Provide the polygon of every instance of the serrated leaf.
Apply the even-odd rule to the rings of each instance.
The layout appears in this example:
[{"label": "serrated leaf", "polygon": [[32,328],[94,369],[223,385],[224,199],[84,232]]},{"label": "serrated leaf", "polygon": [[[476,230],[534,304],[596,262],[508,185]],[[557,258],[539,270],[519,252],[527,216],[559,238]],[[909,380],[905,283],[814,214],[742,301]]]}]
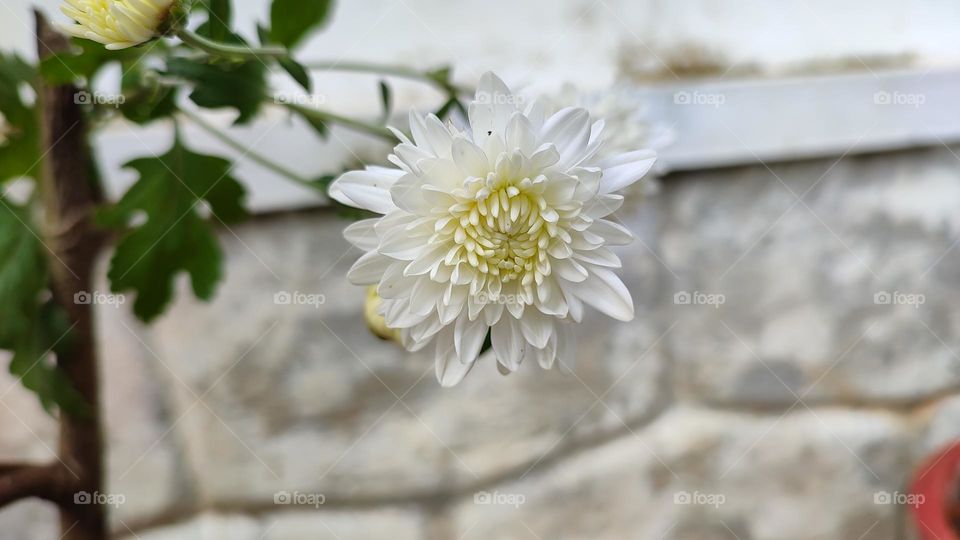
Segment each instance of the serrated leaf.
[{"label": "serrated leaf", "polygon": [[0,180],[0,184],[7,179],[32,175],[39,160],[39,122],[34,107],[23,100],[22,93],[23,87],[34,84],[35,70],[17,56],[0,53],[0,125]]},{"label": "serrated leaf", "polygon": [[273,0],[271,7],[271,39],[275,42],[291,48],[300,42],[309,32],[325,23],[331,14],[332,0]]},{"label": "serrated leaf", "polygon": [[89,407],[61,370],[53,363],[51,352],[62,353],[69,342],[70,327],[62,310],[49,301],[42,301],[47,287],[47,262],[43,246],[31,225],[28,213],[10,202],[0,198],[0,303],[5,307],[0,312],[0,347],[13,353],[9,369],[24,387],[36,393],[45,409],[51,413],[58,407],[73,414],[83,415]]},{"label": "serrated leaf", "polygon": [[217,108],[230,107],[235,109],[240,113],[235,123],[240,124],[246,123],[256,115],[267,93],[266,70],[262,62],[255,60],[238,63],[197,61],[185,58],[171,58],[167,64],[167,71],[170,75],[183,78],[193,83],[194,88],[190,95],[190,99],[199,106],[207,108]]},{"label": "serrated leaf", "polygon": [[173,278],[182,271],[189,275],[195,295],[203,300],[210,299],[221,276],[222,256],[212,225],[203,219],[197,207],[205,201],[214,217],[226,223],[238,221],[247,215],[243,203],[245,192],[241,184],[229,174],[231,163],[222,158],[189,152],[178,140],[170,151],[163,156],[137,159],[124,166],[139,172],[139,179],[115,206],[100,212],[98,222],[104,226],[120,228],[128,226],[135,216],[145,213],[147,221],[126,234],[118,243],[108,274],[113,292],[135,291],[134,313],[142,320],[149,321],[163,312],[172,297]]}]

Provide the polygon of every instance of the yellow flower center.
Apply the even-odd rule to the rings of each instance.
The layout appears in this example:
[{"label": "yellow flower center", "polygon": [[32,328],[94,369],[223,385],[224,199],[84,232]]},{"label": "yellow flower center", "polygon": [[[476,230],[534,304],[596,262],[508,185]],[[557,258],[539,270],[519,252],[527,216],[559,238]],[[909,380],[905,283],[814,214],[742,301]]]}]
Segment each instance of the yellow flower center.
[{"label": "yellow flower center", "polygon": [[502,181],[480,187],[471,198],[463,198],[449,209],[449,217],[439,220],[436,232],[446,236],[452,245],[445,258],[445,263],[452,266],[464,261],[481,273],[507,283],[518,280],[523,287],[535,283],[539,284],[551,270],[547,249],[553,237],[557,236],[559,215],[547,203],[529,178],[518,181]]}]

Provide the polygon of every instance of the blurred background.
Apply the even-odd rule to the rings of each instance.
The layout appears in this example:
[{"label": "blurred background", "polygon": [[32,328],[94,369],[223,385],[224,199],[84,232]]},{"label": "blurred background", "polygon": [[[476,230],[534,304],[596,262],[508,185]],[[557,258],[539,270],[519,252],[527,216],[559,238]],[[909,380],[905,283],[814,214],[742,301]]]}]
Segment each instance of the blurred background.
[{"label": "blurred background", "polygon": [[[345,221],[320,197],[292,186],[200,132],[186,132],[193,146],[235,159],[239,178],[248,180],[256,219],[220,232],[227,255],[227,277],[210,305],[179,293],[176,305],[153,327],[139,325],[126,305],[98,305],[108,448],[108,488],[117,500],[109,518],[116,537],[142,540],[465,539],[877,540],[919,537],[904,497],[918,463],[960,434],[960,106],[960,4],[945,0],[894,1],[550,0],[509,1],[359,0],[338,3],[332,24],[302,49],[302,59],[398,62],[426,69],[450,63],[457,81],[469,86],[489,69],[526,95],[586,106],[615,126],[612,145],[660,149],[660,177],[635,190],[619,215],[639,239],[620,253],[638,314],[631,324],[593,316],[577,331],[579,364],[571,376],[529,365],[504,378],[487,359],[453,390],[438,387],[430,355],[411,355],[369,335],[362,318],[363,290],[346,282],[345,273],[359,253],[340,238]],[[341,129],[321,146],[304,126],[281,113],[230,133],[303,174],[338,170],[385,157],[383,145]],[[56,423],[5,373],[0,376],[0,458],[47,459],[56,447]],[[169,125],[143,129],[119,123],[100,135],[96,147],[113,194],[133,180],[118,164],[169,145]],[[356,115],[377,114],[377,78],[316,72],[314,102]],[[28,540],[57,538],[56,512],[44,503],[27,501],[0,510],[0,536]],[[58,20],[55,1],[4,0],[0,8],[0,46],[35,58],[29,4],[38,4]],[[440,96],[422,85],[396,81],[397,107],[436,107]],[[253,0],[237,4],[237,23],[250,34],[269,8]],[[278,293],[315,295],[318,301],[294,306],[273,301]],[[208,117],[223,128],[233,121],[228,113]],[[277,92],[296,92],[278,79]],[[108,73],[98,84],[117,85]]]}]

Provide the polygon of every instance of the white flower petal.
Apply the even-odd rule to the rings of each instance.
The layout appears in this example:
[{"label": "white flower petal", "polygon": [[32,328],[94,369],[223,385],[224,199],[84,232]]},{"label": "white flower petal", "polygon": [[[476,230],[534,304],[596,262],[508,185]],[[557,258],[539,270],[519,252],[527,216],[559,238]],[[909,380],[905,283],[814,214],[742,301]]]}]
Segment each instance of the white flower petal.
[{"label": "white flower petal", "polygon": [[[557,357],[557,347],[558,339],[557,332],[555,331],[550,334],[547,344],[542,348],[530,350],[531,355],[535,358],[540,367],[547,370],[552,369],[553,366]],[[561,330],[560,327],[554,330]]]},{"label": "white flower petal", "polygon": [[[553,262],[553,268],[559,277],[570,282],[577,283],[581,282],[587,278],[588,272],[582,265],[570,258],[558,259]],[[579,258],[578,254],[574,254],[574,258]]]},{"label": "white flower petal", "polygon": [[634,316],[634,307],[630,293],[618,276],[609,270],[598,267],[589,268],[590,275],[586,280],[577,285],[576,294],[582,301],[615,319],[623,321],[631,321]]},{"label": "white flower petal", "polygon": [[375,250],[379,242],[374,226],[379,220],[379,218],[358,221],[350,225],[344,229],[344,235],[345,239],[358,248],[366,251]]},{"label": "white flower petal", "polygon": [[445,288],[443,284],[437,283],[428,279],[418,279],[415,283],[410,295],[410,310],[414,313],[420,315],[427,315],[436,311],[437,302],[441,297]]},{"label": "white flower petal", "polygon": [[345,173],[332,184],[329,191],[330,196],[343,204],[369,210],[381,214],[385,214],[396,208],[390,195],[390,189],[403,174],[403,171],[378,167],[371,167],[363,171],[353,171]]},{"label": "white flower petal", "polygon": [[619,155],[604,161],[599,165],[603,168],[603,174],[600,185],[600,194],[606,194],[622,190],[643,178],[656,162],[657,156],[653,150],[642,150]]},{"label": "white flower petal", "polygon": [[477,87],[476,101],[490,105],[492,112],[492,129],[502,136],[513,113],[517,110],[516,105],[517,100],[515,96],[501,79],[491,72],[487,72],[482,75]]},{"label": "white flower petal", "polygon": [[512,372],[519,368],[525,349],[528,345],[523,338],[518,322],[510,317],[501,319],[491,330],[491,336],[493,348],[499,363]]},{"label": "white flower petal", "polygon": [[454,161],[462,172],[466,175],[473,176],[482,177],[486,175],[490,168],[490,163],[483,151],[475,144],[463,137],[458,137],[453,140],[452,147],[452,156]]},{"label": "white flower petal", "polygon": [[589,114],[585,109],[575,108],[566,108],[551,116],[545,123],[541,135],[542,140],[553,142],[560,153],[560,163],[569,166],[578,162],[584,153],[590,138],[590,130],[591,126]]},{"label": "white flower petal", "polygon": [[448,329],[440,333],[437,339],[436,348],[436,376],[442,387],[451,387],[458,384],[472,368],[475,362],[464,363],[459,360],[454,345],[452,337],[453,331]]},{"label": "white flower petal", "polygon": [[372,250],[360,257],[348,272],[347,277],[354,285],[370,285],[378,283],[383,276],[388,267],[395,261]]},{"label": "white flower petal", "polygon": [[552,318],[532,311],[520,320],[520,324],[523,336],[528,343],[534,347],[540,349],[546,347],[554,328],[554,324]]},{"label": "white flower petal", "polygon": [[525,155],[532,155],[537,149],[537,135],[533,127],[527,119],[522,113],[515,112],[507,124],[505,136],[506,147],[520,150]]},{"label": "white flower petal", "polygon": [[609,249],[605,247],[600,247],[596,249],[587,251],[578,251],[574,253],[573,258],[589,264],[612,268],[621,268],[622,264],[618,256]]},{"label": "white flower petal", "polygon": [[537,132],[541,131],[546,118],[546,110],[541,99],[533,99],[525,110],[525,115],[528,119],[533,127]]},{"label": "white flower petal", "polygon": [[479,354],[489,330],[489,328],[483,321],[478,319],[473,321],[470,320],[467,313],[462,313],[458,318],[455,324],[454,335],[455,348],[461,362],[468,363],[475,361]]},{"label": "white flower petal", "polygon": [[631,232],[623,226],[609,220],[599,219],[587,230],[589,232],[602,238],[605,244],[614,246],[627,245],[633,241],[633,236]]}]

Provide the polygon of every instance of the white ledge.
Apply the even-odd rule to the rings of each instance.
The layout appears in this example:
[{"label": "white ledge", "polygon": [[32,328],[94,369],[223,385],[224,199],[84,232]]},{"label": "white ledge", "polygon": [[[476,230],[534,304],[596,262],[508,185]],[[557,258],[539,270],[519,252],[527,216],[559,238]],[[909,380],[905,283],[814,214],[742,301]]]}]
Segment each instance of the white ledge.
[{"label": "white ledge", "polygon": [[760,161],[769,162],[901,149],[918,146],[946,144],[960,141],[960,70],[863,73],[790,79],[717,82],[710,81],[635,90],[631,98],[648,105],[651,120],[673,127],[676,140],[661,152],[661,158],[667,170],[691,170],[743,164]]}]

